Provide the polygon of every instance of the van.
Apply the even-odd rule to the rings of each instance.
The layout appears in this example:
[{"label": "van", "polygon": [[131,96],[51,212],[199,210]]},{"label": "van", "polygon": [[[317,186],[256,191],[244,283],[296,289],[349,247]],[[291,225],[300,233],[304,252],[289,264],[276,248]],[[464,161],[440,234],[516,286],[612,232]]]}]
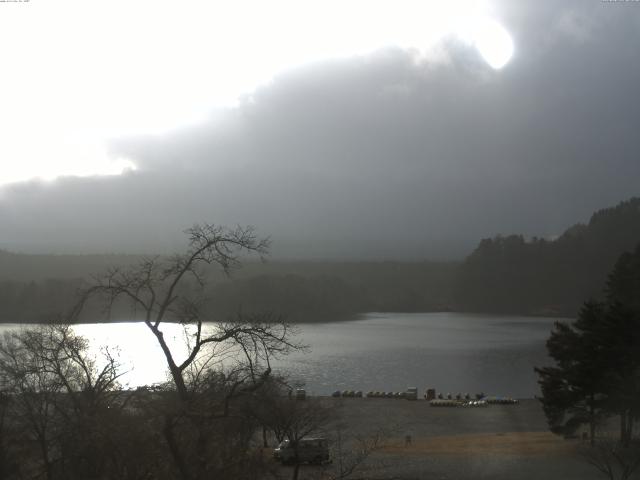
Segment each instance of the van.
[{"label": "van", "polygon": [[274,450],[274,458],[284,464],[295,463],[296,455],[296,449],[299,463],[308,463],[321,464],[329,461],[330,457],[329,451],[328,440],[324,438],[306,438],[298,440],[297,445],[289,440],[282,441]]}]

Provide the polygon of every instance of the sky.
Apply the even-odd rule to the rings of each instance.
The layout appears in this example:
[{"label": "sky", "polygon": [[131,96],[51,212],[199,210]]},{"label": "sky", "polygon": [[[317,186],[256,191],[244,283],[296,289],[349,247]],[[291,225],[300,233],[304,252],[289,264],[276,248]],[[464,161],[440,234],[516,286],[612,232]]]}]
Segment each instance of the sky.
[{"label": "sky", "polygon": [[598,210],[640,193],[640,114],[638,45],[640,41],[640,2],[565,1],[479,2],[379,1],[321,2],[282,0],[266,2],[58,1],[0,2],[0,225],[0,248],[26,252],[165,252],[181,247],[184,229],[195,223],[250,224],[273,239],[273,257],[328,259],[448,259],[466,256],[482,237],[514,233],[552,237]]}]

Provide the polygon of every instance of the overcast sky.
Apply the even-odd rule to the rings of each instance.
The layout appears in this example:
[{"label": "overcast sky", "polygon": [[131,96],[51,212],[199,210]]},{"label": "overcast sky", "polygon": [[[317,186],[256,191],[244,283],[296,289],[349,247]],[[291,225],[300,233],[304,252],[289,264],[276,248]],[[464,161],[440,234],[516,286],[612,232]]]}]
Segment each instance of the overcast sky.
[{"label": "overcast sky", "polygon": [[[143,100],[162,122],[145,129],[140,105],[131,111],[130,126],[117,129],[127,118],[127,103],[122,99],[105,102],[99,82],[89,73],[81,79],[82,97],[78,103],[74,89],[63,94],[76,101],[71,115],[45,77],[29,78],[36,100],[42,100],[20,127],[4,118],[5,131],[12,130],[12,138],[0,137],[3,168],[45,157],[50,167],[62,162],[66,152],[87,164],[84,172],[62,169],[59,172],[76,174],[52,180],[13,181],[0,188],[0,247],[26,252],[152,252],[179,248],[182,230],[194,223],[251,224],[273,239],[273,256],[277,258],[460,259],[474,248],[481,237],[521,232],[526,235],[555,236],[577,221],[587,221],[591,212],[640,193],[640,3],[591,1],[492,2],[483,18],[494,36],[470,38],[453,30],[437,31],[437,25],[425,22],[434,35],[425,35],[424,49],[412,38],[394,42],[380,36],[379,46],[370,25],[362,37],[369,39],[339,51],[330,28],[320,29],[314,42],[334,49],[270,63],[268,68],[235,84],[241,96],[229,94],[233,101],[212,101],[222,90],[216,90],[215,69],[209,71],[212,93],[202,78],[193,78],[193,100],[180,105],[174,96],[189,89],[189,75],[203,72],[172,61],[190,53],[168,54],[164,70],[180,80],[177,94],[168,84]],[[172,46],[171,14],[161,20],[166,41],[140,47],[132,36],[135,59],[127,59],[131,72],[122,69],[114,78],[152,74],[144,68],[147,58],[161,57]],[[82,137],[83,118],[95,148],[58,150],[57,135],[66,124],[73,138]],[[207,56],[207,44],[194,44],[195,62],[216,64],[216,54],[233,55],[216,44]],[[358,38],[367,10],[343,20],[344,38]],[[101,55],[109,55],[109,41],[93,57],[90,51],[81,51],[86,56],[86,69],[100,67]],[[260,38],[253,38],[256,60],[267,35],[277,35],[277,28],[260,27]],[[120,175],[87,176],[99,160]],[[154,9],[149,7],[148,23],[135,26],[139,37],[154,28]],[[98,112],[109,112],[109,125],[90,112],[93,98]],[[39,1],[10,5],[23,15]],[[416,28],[415,16],[407,11],[407,31]],[[21,70],[0,79],[19,83]],[[77,72],[85,57],[79,56],[68,72]],[[62,84],[66,78],[63,63],[55,73]],[[239,51],[237,61],[247,63],[247,50]],[[493,47],[483,47],[481,39],[496,39]],[[55,167],[39,176],[56,177]],[[401,7],[394,21],[402,25]],[[6,87],[0,99],[9,102]],[[0,18],[8,4],[0,3]]]}]

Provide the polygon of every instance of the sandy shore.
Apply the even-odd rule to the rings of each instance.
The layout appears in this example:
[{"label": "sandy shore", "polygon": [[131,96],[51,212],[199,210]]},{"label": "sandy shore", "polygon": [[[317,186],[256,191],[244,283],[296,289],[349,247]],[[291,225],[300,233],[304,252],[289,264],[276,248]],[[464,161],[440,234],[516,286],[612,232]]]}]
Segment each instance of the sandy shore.
[{"label": "sandy shore", "polygon": [[422,455],[426,454],[439,455],[445,454],[454,455],[486,455],[490,454],[531,456],[532,455],[565,455],[573,453],[575,449],[575,442],[568,442],[549,432],[512,432],[508,433],[465,434],[419,438],[412,439],[408,445],[404,439],[394,439],[380,451],[385,453],[397,455]]},{"label": "sandy shore", "polygon": [[[434,408],[423,400],[413,401],[389,399],[328,399],[324,400],[338,407],[339,417],[327,431],[327,436],[332,436],[338,426],[344,435],[352,437],[365,436],[379,430],[386,431],[384,446],[368,459],[366,466],[355,478],[388,479],[422,479],[463,480],[470,479],[513,480],[555,479],[564,480],[588,480],[601,478],[579,455],[580,441],[563,439],[548,432],[546,420],[537,400],[523,400],[517,405],[493,405],[483,408]],[[306,467],[307,474],[312,476],[313,467]],[[406,445],[406,435],[411,435],[411,443]]]}]

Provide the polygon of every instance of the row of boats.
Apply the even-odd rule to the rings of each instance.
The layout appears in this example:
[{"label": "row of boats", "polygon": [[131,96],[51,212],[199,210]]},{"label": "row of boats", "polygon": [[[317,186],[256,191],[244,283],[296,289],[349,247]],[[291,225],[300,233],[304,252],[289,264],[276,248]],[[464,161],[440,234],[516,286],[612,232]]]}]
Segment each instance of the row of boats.
[{"label": "row of boats", "polygon": [[416,392],[398,392],[388,391],[390,392],[382,391],[370,391],[366,392],[366,394],[361,391],[346,390],[342,391],[336,391],[332,393],[332,397],[355,398],[361,398],[365,397],[370,398],[385,398],[408,399],[416,399]]},{"label": "row of boats", "polygon": [[434,399],[429,402],[431,407],[485,407],[489,404],[484,400],[472,400],[466,401],[443,399]]},{"label": "row of boats", "polygon": [[[483,393],[476,394],[472,397],[469,393],[463,394],[459,393],[455,395],[448,393],[435,395],[435,390],[431,389],[424,396],[425,400],[429,401],[432,406],[455,407],[459,406],[478,407],[494,404],[499,404],[506,405],[517,404],[518,400],[511,397],[499,396],[487,396]],[[395,391],[368,391],[366,394],[359,390],[337,390],[332,393],[332,397],[353,398],[383,398],[404,399],[417,400],[417,390],[414,386],[405,392]]]},{"label": "row of boats", "polygon": [[334,397],[355,398],[362,398],[363,396],[363,392],[361,391],[357,391],[349,390],[339,391],[340,390],[333,392],[332,396]]},{"label": "row of boats", "polygon": [[437,398],[429,401],[431,407],[485,407],[492,404],[509,405],[514,405],[519,403],[519,401],[510,397],[484,397],[486,398],[472,400],[470,399],[457,399]]}]

